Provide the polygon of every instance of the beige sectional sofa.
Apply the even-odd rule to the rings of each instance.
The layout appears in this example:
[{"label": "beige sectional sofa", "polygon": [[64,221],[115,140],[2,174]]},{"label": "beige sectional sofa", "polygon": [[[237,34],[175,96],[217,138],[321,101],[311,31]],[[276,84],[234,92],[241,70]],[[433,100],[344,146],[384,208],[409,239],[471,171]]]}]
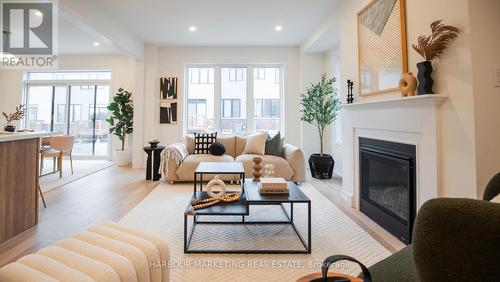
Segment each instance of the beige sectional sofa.
[{"label": "beige sectional sofa", "polygon": [[[178,181],[194,181],[193,177],[194,171],[200,162],[242,162],[245,170],[245,176],[249,178],[252,177],[253,158],[258,156],[263,159],[262,164],[270,163],[275,165],[275,177],[282,177],[288,180],[296,182],[303,182],[305,179],[305,157],[303,151],[299,148],[289,144],[284,144],[282,156],[265,155],[243,154],[246,143],[246,137],[240,136],[231,136],[227,137],[218,137],[217,142],[222,143],[226,150],[224,155],[220,156],[216,156],[209,154],[193,154],[194,148],[194,137],[186,137],[184,143],[178,143],[170,145],[175,146],[182,155],[183,160],[179,165],[172,159],[168,160],[168,175],[164,176],[165,180],[172,183]],[[221,179],[226,181],[237,180],[238,176],[234,175],[220,175]],[[206,179],[210,179],[213,177],[207,174]]]}]

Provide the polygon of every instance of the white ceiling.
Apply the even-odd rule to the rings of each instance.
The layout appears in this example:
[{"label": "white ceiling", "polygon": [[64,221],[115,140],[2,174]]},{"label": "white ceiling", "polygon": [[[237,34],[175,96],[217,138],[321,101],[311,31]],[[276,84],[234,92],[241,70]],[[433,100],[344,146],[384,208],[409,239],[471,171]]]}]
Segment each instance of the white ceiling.
[{"label": "white ceiling", "polygon": [[[63,17],[59,17],[59,21],[58,26],[59,30],[58,35],[59,47],[59,54],[74,54],[119,53],[120,51],[116,48],[102,40],[102,38],[94,33],[85,31]],[[101,45],[97,47],[92,44],[98,41]]]},{"label": "white ceiling", "polygon": [[[141,0],[99,0],[98,4],[109,17],[109,20],[119,24],[145,43],[164,45],[181,45],[206,46],[213,45],[244,46],[300,45],[332,12],[337,1],[331,0]],[[276,25],[281,25],[284,29],[278,33],[274,29]],[[197,32],[190,32],[189,27],[193,25],[197,27]]]}]

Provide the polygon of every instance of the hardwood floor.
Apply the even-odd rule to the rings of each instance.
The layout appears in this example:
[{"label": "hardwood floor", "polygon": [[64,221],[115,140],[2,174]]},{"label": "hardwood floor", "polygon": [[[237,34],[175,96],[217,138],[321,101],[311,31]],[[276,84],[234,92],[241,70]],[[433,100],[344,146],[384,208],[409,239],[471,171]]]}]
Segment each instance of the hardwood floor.
[{"label": "hardwood floor", "polygon": [[[58,240],[66,238],[91,226],[107,221],[118,221],[147,196],[161,182],[153,182],[144,180],[144,170],[125,167],[112,166],[48,192],[44,194],[47,204],[47,209],[40,205],[38,225],[7,242],[0,246],[0,267],[17,259],[22,256],[36,251]],[[308,177],[307,182],[311,184],[379,242],[389,250],[394,252],[405,246],[400,241],[377,225],[362,213],[346,206],[335,192],[342,188],[341,178],[334,178],[330,180],[318,180]]]},{"label": "hardwood floor", "polygon": [[118,221],[149,194],[159,183],[144,180],[144,170],[127,167],[113,166],[43,194],[47,203],[47,208],[43,209],[43,205],[39,204],[39,221],[38,225],[0,246],[0,267],[22,256],[36,251],[56,241],[70,236],[91,226],[106,221]]}]

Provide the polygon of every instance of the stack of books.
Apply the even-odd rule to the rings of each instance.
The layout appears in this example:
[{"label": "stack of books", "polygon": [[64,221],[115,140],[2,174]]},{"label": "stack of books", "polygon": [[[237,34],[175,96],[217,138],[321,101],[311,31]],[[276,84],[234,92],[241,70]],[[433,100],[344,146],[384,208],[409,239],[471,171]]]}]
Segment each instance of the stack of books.
[{"label": "stack of books", "polygon": [[259,188],[259,192],[262,194],[287,194],[289,193],[288,188],[288,183],[282,178],[262,178],[260,179]]}]

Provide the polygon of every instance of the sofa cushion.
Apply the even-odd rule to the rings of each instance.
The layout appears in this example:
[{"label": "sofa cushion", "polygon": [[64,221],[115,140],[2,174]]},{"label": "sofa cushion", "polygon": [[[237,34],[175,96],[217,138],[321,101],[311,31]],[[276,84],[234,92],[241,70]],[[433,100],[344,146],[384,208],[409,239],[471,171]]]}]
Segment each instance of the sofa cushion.
[{"label": "sofa cushion", "polygon": [[225,149],[224,145],[218,142],[215,142],[211,144],[209,148],[209,151],[211,155],[220,156],[224,155],[225,151]]},{"label": "sofa cushion", "polygon": [[267,155],[282,156],[283,146],[283,140],[282,140],[280,132],[278,131],[277,133],[273,135],[268,133],[267,136],[265,146],[265,155]]},{"label": "sofa cushion", "polygon": [[251,154],[264,155],[265,153],[265,145],[267,136],[267,132],[260,132],[262,133],[253,134],[248,136],[247,138],[247,142],[243,153],[246,154]]},{"label": "sofa cushion", "polygon": [[[187,156],[177,170],[177,174],[180,181],[192,181],[193,179],[194,172],[200,162],[234,162],[234,158],[228,155],[216,156],[209,154],[192,154]],[[221,180],[233,180],[238,177],[231,175],[221,175]],[[213,175],[208,175],[204,176],[205,181],[206,180],[213,178]]]},{"label": "sofa cushion", "polygon": [[194,140],[194,136],[190,135],[186,136],[185,137],[185,143],[184,141],[187,151],[190,153],[188,154],[193,154],[194,152],[195,141]]},{"label": "sofa cushion", "polygon": [[209,153],[209,148],[211,144],[217,141],[217,132],[213,132],[215,133],[205,133],[201,134],[195,133],[195,144],[194,153],[197,154],[205,154]]},{"label": "sofa cushion", "polygon": [[224,146],[225,150],[225,154],[230,156],[235,157],[236,156],[235,143],[235,136],[218,136],[217,141],[217,142],[222,144]]},{"label": "sofa cushion", "polygon": [[235,157],[240,155],[243,154],[244,149],[246,145],[246,142],[247,140],[245,136],[236,136],[235,139]]},{"label": "sofa cushion", "polygon": [[245,172],[245,176],[249,178],[254,177],[252,176],[253,168],[253,158],[258,157],[262,158],[261,166],[264,167],[264,165],[269,163],[275,165],[275,177],[281,177],[287,180],[290,180],[294,174],[294,172],[287,161],[284,158],[270,155],[244,154],[236,157],[235,161],[244,163],[243,164]]}]

